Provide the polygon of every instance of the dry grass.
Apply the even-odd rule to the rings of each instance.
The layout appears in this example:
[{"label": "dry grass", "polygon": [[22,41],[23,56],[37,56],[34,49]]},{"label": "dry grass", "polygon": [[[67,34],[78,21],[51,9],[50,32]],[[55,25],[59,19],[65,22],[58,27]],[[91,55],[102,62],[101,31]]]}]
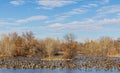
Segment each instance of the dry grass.
[{"label": "dry grass", "polygon": [[120,57],[120,54],[116,54],[114,55],[108,55],[108,57]]},{"label": "dry grass", "polygon": [[66,59],[61,57],[57,58],[59,57],[47,57],[40,60],[50,60],[48,61],[55,60],[72,60],[70,59]]}]

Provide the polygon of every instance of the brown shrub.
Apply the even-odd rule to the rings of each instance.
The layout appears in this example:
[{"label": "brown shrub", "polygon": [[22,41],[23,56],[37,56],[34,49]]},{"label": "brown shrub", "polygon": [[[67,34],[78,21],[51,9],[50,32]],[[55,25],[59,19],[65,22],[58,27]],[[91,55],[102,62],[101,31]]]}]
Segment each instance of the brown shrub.
[{"label": "brown shrub", "polygon": [[60,42],[61,41],[50,38],[46,38],[44,41],[47,54],[50,58],[50,56],[55,56],[55,54],[59,51],[60,47]]}]

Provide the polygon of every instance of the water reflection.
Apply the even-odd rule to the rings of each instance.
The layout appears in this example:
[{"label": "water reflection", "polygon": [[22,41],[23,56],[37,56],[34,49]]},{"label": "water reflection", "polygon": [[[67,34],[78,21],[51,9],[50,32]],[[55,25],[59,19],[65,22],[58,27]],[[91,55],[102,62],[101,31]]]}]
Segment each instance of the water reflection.
[{"label": "water reflection", "polygon": [[75,70],[69,69],[53,69],[55,70],[47,69],[0,69],[0,73],[120,73],[119,71],[115,70],[105,70],[107,71],[103,70],[96,70],[94,69],[88,70],[80,69],[82,70],[78,69],[73,69]]}]

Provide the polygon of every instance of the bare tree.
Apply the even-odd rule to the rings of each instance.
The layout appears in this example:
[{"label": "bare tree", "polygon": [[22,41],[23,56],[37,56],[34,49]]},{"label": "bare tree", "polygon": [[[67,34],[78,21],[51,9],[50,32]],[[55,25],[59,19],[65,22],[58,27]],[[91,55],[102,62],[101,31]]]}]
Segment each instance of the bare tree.
[{"label": "bare tree", "polygon": [[22,37],[26,39],[28,41],[32,40],[33,38],[34,40],[34,35],[32,31],[28,31],[30,32],[26,32],[22,34]]},{"label": "bare tree", "polygon": [[65,42],[69,44],[75,41],[75,37],[76,39],[75,35],[70,33],[71,34],[68,34],[64,36]]},{"label": "bare tree", "polygon": [[76,56],[77,43],[75,40],[75,35],[71,34],[68,34],[64,36],[65,42],[64,48],[66,49],[65,53],[63,57],[66,58],[70,58],[68,59],[74,58],[75,54]]}]

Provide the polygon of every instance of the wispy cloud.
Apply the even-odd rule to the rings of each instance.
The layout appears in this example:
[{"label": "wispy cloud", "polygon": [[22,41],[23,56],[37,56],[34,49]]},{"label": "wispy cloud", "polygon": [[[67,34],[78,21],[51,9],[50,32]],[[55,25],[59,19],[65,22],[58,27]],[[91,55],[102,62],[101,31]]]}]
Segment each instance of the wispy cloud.
[{"label": "wispy cloud", "polygon": [[[60,30],[58,31],[89,31],[98,30],[102,28],[99,26],[89,25],[87,23],[89,22],[85,22],[73,21],[74,22],[64,23],[66,24],[57,23],[46,26],[43,27],[43,25],[41,28],[52,30],[56,31]],[[87,25],[83,25],[83,23],[86,24],[87,24]]]},{"label": "wispy cloud", "polygon": [[72,11],[64,12],[60,14],[55,15],[56,19],[52,20],[49,20],[45,22],[47,23],[54,22],[58,22],[66,19],[74,15],[77,15],[86,13],[88,10],[86,9],[80,8],[76,8],[74,9],[70,10]]},{"label": "wispy cloud", "polygon": [[120,5],[113,5],[109,6],[105,6],[97,10],[98,13],[104,15],[114,13],[120,12]]},{"label": "wispy cloud", "polygon": [[120,17],[118,15],[120,12],[120,5],[107,5],[109,6],[104,6],[96,10],[96,13],[92,18],[96,19],[103,18],[101,19],[112,16],[115,17]]},{"label": "wispy cloud", "polygon": [[101,5],[107,4],[111,1],[109,0],[96,0],[97,3]]},{"label": "wispy cloud", "polygon": [[7,25],[11,23],[4,22],[0,22],[0,25]]},{"label": "wispy cloud", "polygon": [[5,26],[7,27],[4,27],[4,31],[3,29],[0,29],[0,35],[7,34],[15,32],[20,33],[28,31],[31,31],[32,26],[31,28],[29,27],[21,27],[11,26],[13,27],[9,26]]},{"label": "wispy cloud", "polygon": [[76,3],[78,3],[72,0],[38,0],[37,2],[39,6],[40,4],[40,8],[47,9],[52,9],[57,7],[61,7],[67,5]]},{"label": "wispy cloud", "polygon": [[104,4],[106,3],[109,3],[111,1],[109,0],[103,0],[103,2],[100,2]]},{"label": "wispy cloud", "polygon": [[120,17],[120,13],[116,14]]},{"label": "wispy cloud", "polygon": [[93,7],[97,7],[99,5],[96,3],[92,3],[90,4],[84,5],[81,7],[87,7],[88,8]]},{"label": "wispy cloud", "polygon": [[48,17],[43,15],[36,15],[38,16],[33,16],[26,18],[16,20],[18,19],[8,18],[6,18],[2,19],[1,17],[0,22],[0,26],[7,26],[5,25],[9,26],[13,25],[14,26],[19,25],[23,23],[26,23],[36,21],[46,20]]},{"label": "wispy cloud", "polygon": [[11,22],[6,22],[0,21],[0,26],[9,25],[15,25],[15,23]]},{"label": "wispy cloud", "polygon": [[65,15],[63,14],[68,15],[72,15],[85,13],[87,11],[84,9],[76,8],[71,11],[64,13],[62,14]]},{"label": "wispy cloud", "polygon": [[37,16],[33,16],[23,19],[18,20],[15,22],[20,23],[25,23],[33,21],[44,20],[48,18],[47,16],[43,16],[39,15]]},{"label": "wispy cloud", "polygon": [[92,1],[88,4],[82,5],[82,7],[88,8],[93,7],[97,7],[101,5],[104,5],[110,2],[110,0],[92,0],[94,1],[90,0]]},{"label": "wispy cloud", "polygon": [[21,5],[25,3],[25,1],[21,0],[12,0],[14,1],[10,1],[9,3],[16,6]]},{"label": "wispy cloud", "polygon": [[107,19],[95,20],[91,19],[83,21],[73,21],[68,23],[60,24],[62,23],[57,23],[53,24],[43,27],[44,28],[50,29],[53,30],[81,30],[79,31],[83,30],[81,31],[85,30],[83,31],[87,30],[91,31],[89,30],[101,30],[102,29],[102,25],[112,25],[110,24],[115,25],[119,24],[120,26],[120,18],[113,18],[111,19]]}]

